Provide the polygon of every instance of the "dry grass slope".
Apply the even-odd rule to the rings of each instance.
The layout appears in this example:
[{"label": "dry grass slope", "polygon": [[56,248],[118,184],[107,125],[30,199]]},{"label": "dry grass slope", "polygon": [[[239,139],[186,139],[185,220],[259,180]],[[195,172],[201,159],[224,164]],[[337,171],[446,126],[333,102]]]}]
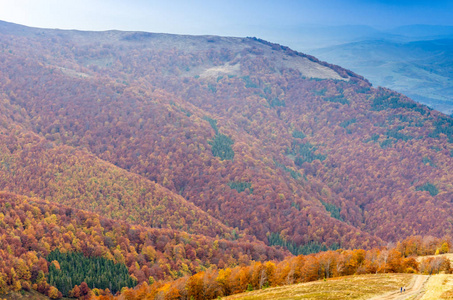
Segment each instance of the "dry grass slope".
[{"label": "dry grass slope", "polygon": [[421,299],[422,300],[449,299],[453,299],[453,275],[449,274],[440,274],[431,276],[425,287],[425,293]]},{"label": "dry grass slope", "polygon": [[409,286],[416,275],[404,274],[378,274],[376,275],[368,275],[350,276],[326,280],[281,287],[273,288],[236,295],[225,298],[227,300],[237,299],[244,300],[274,299],[278,300],[289,299],[324,299],[328,300],[339,299],[369,299],[376,296],[386,294],[397,291],[402,286]]}]

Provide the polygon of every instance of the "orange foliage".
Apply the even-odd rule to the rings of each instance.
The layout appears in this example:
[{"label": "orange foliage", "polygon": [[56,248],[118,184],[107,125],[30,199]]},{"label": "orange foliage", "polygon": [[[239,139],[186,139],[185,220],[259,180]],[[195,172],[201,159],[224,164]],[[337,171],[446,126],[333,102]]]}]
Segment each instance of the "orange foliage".
[{"label": "orange foliage", "polygon": [[[190,234],[174,230],[162,229],[154,229],[138,226],[133,226],[123,222],[115,222],[92,213],[41,201],[35,198],[23,197],[8,193],[0,192],[0,237],[2,242],[0,246],[0,270],[6,277],[0,280],[0,288],[7,291],[12,290],[28,289],[34,284],[39,292],[56,296],[58,292],[47,284],[45,276],[51,263],[60,269],[58,261],[46,262],[45,257],[52,251],[59,248],[61,252],[80,251],[86,256],[101,256],[119,263],[125,263],[131,276],[135,277],[139,283],[148,282],[151,277],[156,280],[171,279],[194,274],[202,268],[217,266],[219,261],[231,261],[233,266],[239,257],[246,256],[250,259],[282,259],[287,253],[256,242],[217,240],[203,236]],[[82,286],[73,288],[72,294],[87,295],[86,287]],[[186,256],[192,250],[194,257]],[[214,243],[220,245],[213,251]],[[207,272],[208,277],[213,275]],[[4,281],[5,287],[1,286]]]}]

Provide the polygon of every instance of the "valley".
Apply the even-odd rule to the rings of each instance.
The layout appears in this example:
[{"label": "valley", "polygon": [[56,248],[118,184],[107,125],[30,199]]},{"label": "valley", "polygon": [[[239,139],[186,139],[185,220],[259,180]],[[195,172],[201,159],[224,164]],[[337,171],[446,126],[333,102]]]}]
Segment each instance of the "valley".
[{"label": "valley", "polygon": [[358,73],[362,74],[376,86],[383,86],[402,93],[421,103],[448,114],[452,114],[452,102],[453,96],[451,88],[452,78],[451,62],[450,60],[453,42],[451,38],[428,40],[424,39],[417,41],[405,42],[383,39],[373,40],[364,40],[325,48],[312,50],[313,54],[322,59],[329,60],[353,70]]}]

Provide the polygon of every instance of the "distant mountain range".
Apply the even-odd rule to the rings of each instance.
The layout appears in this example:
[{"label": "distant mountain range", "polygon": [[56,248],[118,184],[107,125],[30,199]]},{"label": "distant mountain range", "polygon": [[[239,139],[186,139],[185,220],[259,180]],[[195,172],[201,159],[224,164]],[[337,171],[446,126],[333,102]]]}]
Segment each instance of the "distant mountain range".
[{"label": "distant mountain range", "polygon": [[387,87],[405,94],[418,102],[426,104],[433,108],[448,114],[453,113],[453,39],[418,41],[402,43],[386,40],[369,40],[345,44],[310,51],[319,58],[339,64],[367,77],[374,85]]},{"label": "distant mountain range", "polygon": [[260,32],[267,37],[272,37],[272,40],[289,45],[293,48],[301,51],[308,52],[315,49],[324,48],[350,43],[371,40],[386,40],[394,42],[405,43],[416,41],[422,41],[444,39],[449,39],[453,38],[453,26],[412,25],[398,27],[384,30],[362,25],[325,26],[317,25],[306,25],[297,27],[270,29],[272,28],[263,28]]},{"label": "distant mountain range", "polygon": [[309,53],[323,60],[340,65],[366,77],[376,86],[383,86],[405,94],[417,101],[450,115],[453,111],[453,26],[410,25],[388,30],[379,30],[366,26],[342,26],[324,27],[318,26],[295,28],[288,31],[286,35],[279,37],[278,41],[291,45],[296,49]]}]

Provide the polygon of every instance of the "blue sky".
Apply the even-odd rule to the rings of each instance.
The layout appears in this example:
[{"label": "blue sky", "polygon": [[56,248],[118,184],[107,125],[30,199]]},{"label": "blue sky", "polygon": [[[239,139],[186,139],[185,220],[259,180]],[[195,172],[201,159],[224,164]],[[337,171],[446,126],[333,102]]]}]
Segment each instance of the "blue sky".
[{"label": "blue sky", "polygon": [[379,28],[387,28],[412,24],[453,25],[453,1],[437,0],[426,1],[414,0],[402,0],[398,1],[380,0],[283,0],[276,1],[262,0],[234,0],[212,1],[198,0],[191,1],[175,0],[160,1],[148,0],[27,0],[0,0],[0,20],[37,27],[88,30],[106,30],[110,29],[147,31],[186,34],[210,34],[236,36],[254,36],[268,28],[276,31],[308,24],[325,25],[368,25]]}]

